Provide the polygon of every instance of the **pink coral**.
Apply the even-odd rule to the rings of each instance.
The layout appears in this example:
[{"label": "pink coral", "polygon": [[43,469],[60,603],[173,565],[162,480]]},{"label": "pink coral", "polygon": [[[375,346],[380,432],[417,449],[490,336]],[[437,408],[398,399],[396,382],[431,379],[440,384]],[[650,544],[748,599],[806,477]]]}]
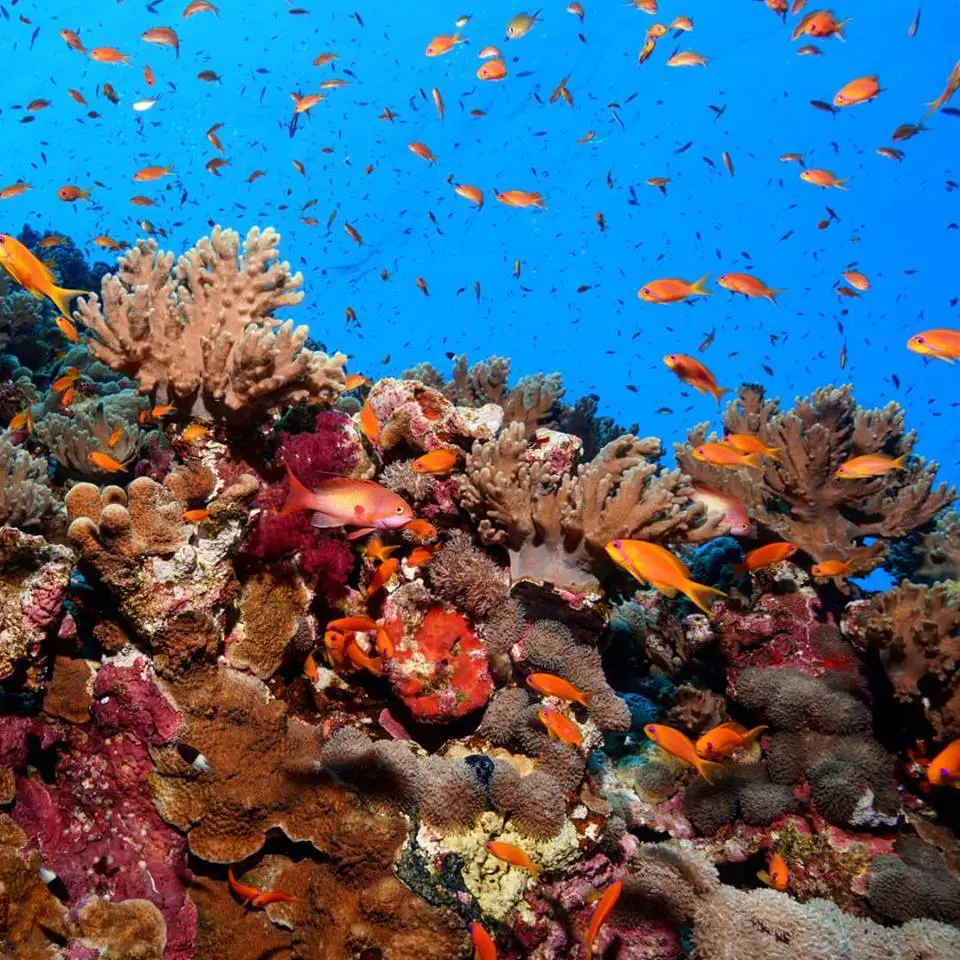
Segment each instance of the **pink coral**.
[{"label": "pink coral", "polygon": [[386,628],[395,646],[395,655],[389,662],[389,676],[392,688],[417,719],[426,722],[440,723],[464,716],[486,704],[493,690],[485,650],[469,623],[462,615],[440,606],[430,608],[412,633],[399,616],[387,620]]}]

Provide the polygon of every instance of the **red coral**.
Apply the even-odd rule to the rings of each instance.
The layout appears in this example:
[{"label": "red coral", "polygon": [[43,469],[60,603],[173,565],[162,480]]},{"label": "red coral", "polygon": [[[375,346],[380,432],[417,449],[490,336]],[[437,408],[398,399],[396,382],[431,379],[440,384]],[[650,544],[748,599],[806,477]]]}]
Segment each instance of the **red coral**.
[{"label": "red coral", "polygon": [[458,613],[436,605],[426,612],[412,638],[405,632],[400,618],[388,621],[386,628],[395,645],[395,655],[389,662],[388,671],[392,688],[417,719],[426,722],[445,722],[464,716],[487,703],[493,688],[484,647],[465,618]]},{"label": "red coral", "polygon": [[277,452],[278,458],[291,469],[300,481],[309,488],[315,487],[333,475],[346,475],[359,463],[359,449],[353,435],[352,422],[345,415],[332,411],[318,413],[314,423],[314,431],[295,434],[280,431]]}]

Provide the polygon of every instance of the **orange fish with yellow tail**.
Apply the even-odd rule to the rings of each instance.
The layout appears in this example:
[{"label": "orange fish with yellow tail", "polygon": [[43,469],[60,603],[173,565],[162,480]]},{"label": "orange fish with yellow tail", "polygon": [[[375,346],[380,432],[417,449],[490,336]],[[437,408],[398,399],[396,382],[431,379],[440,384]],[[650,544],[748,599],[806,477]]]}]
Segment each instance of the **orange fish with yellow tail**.
[{"label": "orange fish with yellow tail", "polygon": [[723,770],[722,765],[705,759],[699,756],[692,741],[682,732],[668,726],[657,724],[647,724],[644,728],[645,734],[661,749],[685,763],[695,768],[698,772],[708,783],[713,784],[715,777]]},{"label": "orange fish with yellow tail", "polygon": [[594,944],[600,929],[616,905],[622,892],[623,880],[617,880],[610,884],[599,898],[594,909],[585,939],[585,944],[588,960],[592,960],[594,953]]},{"label": "orange fish with yellow tail", "polygon": [[38,299],[45,297],[53,303],[65,318],[70,315],[70,300],[87,292],[83,290],[58,287],[50,269],[23,244],[12,235],[0,233],[0,267],[18,284]]},{"label": "orange fish with yellow tail", "polygon": [[751,743],[766,730],[768,726],[759,726],[750,730],[735,722],[727,722],[719,725],[706,732],[696,741],[695,748],[697,755],[704,759],[713,760],[727,756],[736,750]]},{"label": "orange fish with yellow tail", "polygon": [[729,388],[720,387],[711,371],[703,364],[694,358],[687,355],[676,353],[670,353],[663,357],[664,364],[683,382],[694,388],[700,393],[713,395],[719,408],[721,395],[729,391]]},{"label": "orange fish with yellow tail", "polygon": [[244,884],[237,881],[231,865],[228,869],[228,885],[231,891],[240,899],[244,906],[256,908],[264,907],[273,903],[302,903],[302,899],[288,893],[277,891],[263,891],[256,887]]},{"label": "orange fish with yellow tail", "polygon": [[910,351],[920,355],[942,360],[952,364],[960,358],[960,330],[941,328],[923,331],[912,336],[907,342],[907,347]]},{"label": "orange fish with yellow tail", "polygon": [[540,867],[530,859],[529,855],[522,849],[512,844],[503,841],[491,840],[486,843],[486,848],[494,857],[507,863],[512,866],[519,867],[526,870],[535,875],[539,873]]},{"label": "orange fish with yellow tail", "polygon": [[663,304],[680,302],[693,297],[710,295],[707,285],[709,273],[692,283],[682,278],[664,278],[650,281],[640,288],[637,295],[642,300],[646,302]]},{"label": "orange fish with yellow tail", "polygon": [[787,889],[789,882],[789,870],[783,857],[778,853],[774,853],[769,858],[767,871],[758,871],[757,876],[763,883],[781,892]]}]

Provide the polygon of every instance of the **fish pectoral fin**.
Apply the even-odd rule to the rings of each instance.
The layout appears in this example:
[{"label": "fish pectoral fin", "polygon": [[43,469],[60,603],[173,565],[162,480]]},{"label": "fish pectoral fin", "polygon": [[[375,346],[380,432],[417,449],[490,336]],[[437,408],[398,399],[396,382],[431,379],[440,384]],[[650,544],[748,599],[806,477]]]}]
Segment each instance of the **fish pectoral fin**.
[{"label": "fish pectoral fin", "polygon": [[322,512],[315,512],[311,520],[311,526],[318,528],[329,528],[343,526],[342,521]]},{"label": "fish pectoral fin", "polygon": [[668,584],[660,582],[650,581],[651,585],[652,586],[669,598],[675,598],[679,591],[674,587]]},{"label": "fish pectoral fin", "polygon": [[[347,539],[352,541],[368,535],[374,532],[374,528],[370,527],[362,527],[353,531],[347,535]],[[313,526],[319,526],[318,524],[314,523]]]}]

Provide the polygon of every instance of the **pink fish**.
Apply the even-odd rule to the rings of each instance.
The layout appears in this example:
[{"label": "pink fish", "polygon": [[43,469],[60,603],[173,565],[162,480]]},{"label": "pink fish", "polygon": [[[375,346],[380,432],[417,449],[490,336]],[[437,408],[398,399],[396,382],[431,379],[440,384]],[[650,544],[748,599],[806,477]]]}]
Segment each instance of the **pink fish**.
[{"label": "pink fish", "polygon": [[287,467],[289,491],[286,501],[278,516],[287,516],[300,510],[309,510],[315,512],[311,522],[314,527],[327,528],[348,526],[358,528],[349,534],[348,539],[355,539],[375,530],[400,529],[413,519],[413,510],[401,497],[375,482],[344,477],[335,477],[322,482],[314,491],[308,490]]},{"label": "pink fish", "polygon": [[742,536],[749,535],[752,530],[752,524],[744,504],[739,498],[733,495],[724,493],[703,483],[694,481],[692,484],[694,492],[691,497],[694,502],[706,505],[707,516],[722,515],[724,524],[729,524],[731,536]]}]

